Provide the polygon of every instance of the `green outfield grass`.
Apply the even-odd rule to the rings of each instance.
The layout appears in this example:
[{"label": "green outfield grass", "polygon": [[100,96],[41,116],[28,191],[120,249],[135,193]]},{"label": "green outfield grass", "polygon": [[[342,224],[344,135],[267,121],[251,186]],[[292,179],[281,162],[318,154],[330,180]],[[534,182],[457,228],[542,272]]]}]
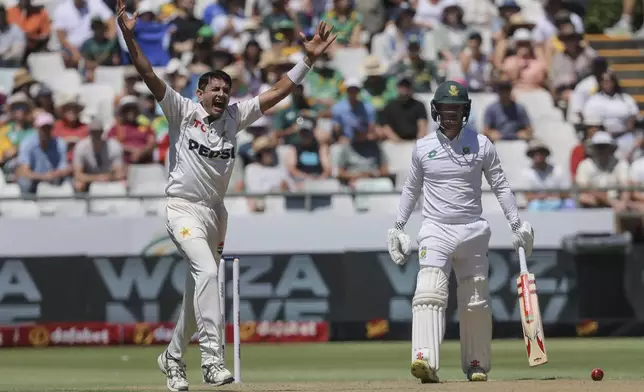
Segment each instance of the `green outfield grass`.
[{"label": "green outfield grass", "polygon": [[[438,385],[418,385],[409,374],[410,350],[409,343],[364,342],[360,343],[280,344],[242,345],[242,372],[244,384],[223,387],[216,390],[314,391],[423,390],[449,391],[454,390],[475,390],[473,383],[449,382]],[[644,391],[644,339],[549,339],[547,345],[550,362],[546,365],[531,369],[527,365],[523,342],[519,340],[495,341],[493,345],[493,369],[489,377],[497,382],[477,385],[476,391],[609,391],[613,392]],[[108,348],[28,348],[0,350],[0,390],[27,391],[61,390],[126,391],[165,391],[164,378],[156,367],[156,357],[164,347],[158,346],[131,346]],[[459,343],[451,341],[445,343],[442,349],[440,377],[445,381],[461,381]],[[207,390],[214,389],[201,384],[198,347],[192,345],[187,357],[189,379],[192,383],[191,390]],[[595,367],[603,368],[606,375],[602,383],[590,382],[590,371]],[[232,358],[228,355],[228,363],[232,368]],[[227,349],[229,355],[232,348],[230,344]],[[518,386],[531,385],[528,389]]]}]

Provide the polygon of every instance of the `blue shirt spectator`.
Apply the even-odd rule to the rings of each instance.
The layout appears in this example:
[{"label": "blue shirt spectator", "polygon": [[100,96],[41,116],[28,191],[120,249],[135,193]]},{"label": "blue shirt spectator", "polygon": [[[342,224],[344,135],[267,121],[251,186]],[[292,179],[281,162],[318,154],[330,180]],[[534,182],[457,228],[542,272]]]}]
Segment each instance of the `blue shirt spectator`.
[{"label": "blue shirt spectator", "polygon": [[36,117],[34,121],[34,127],[38,129],[38,134],[29,136],[20,145],[18,160],[20,166],[18,170],[18,182],[21,188],[24,193],[35,193],[37,186],[40,181],[44,181],[56,184],[60,184],[71,173],[71,169],[68,165],[67,160],[67,145],[62,139],[52,136],[53,125],[55,120],[51,114],[46,112],[41,112]]},{"label": "blue shirt spectator", "polygon": [[376,112],[372,105],[359,99],[361,88],[360,81],[350,79],[345,82],[345,86],[347,90],[347,98],[339,102],[332,107],[332,115],[336,132],[352,140],[356,132],[370,130],[375,125],[376,117]]},{"label": "blue shirt spectator", "polygon": [[205,25],[210,25],[214,19],[216,17],[220,15],[226,15],[226,9],[218,2],[214,2],[206,7],[203,14],[203,20]]},{"label": "blue shirt spectator", "polygon": [[510,83],[502,81],[498,87],[499,95],[499,101],[492,104],[485,109],[484,122],[484,132],[493,142],[499,140],[517,140],[515,139],[530,140],[532,137],[532,130],[530,120],[524,107],[512,99],[512,87]]}]

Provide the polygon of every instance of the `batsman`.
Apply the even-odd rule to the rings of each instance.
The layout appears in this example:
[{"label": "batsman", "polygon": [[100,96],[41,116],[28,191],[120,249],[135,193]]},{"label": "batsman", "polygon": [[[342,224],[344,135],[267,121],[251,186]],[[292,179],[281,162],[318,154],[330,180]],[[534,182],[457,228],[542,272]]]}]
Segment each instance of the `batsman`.
[{"label": "batsman", "polygon": [[445,332],[449,277],[453,267],[457,282],[457,299],[460,323],[461,363],[463,371],[469,381],[487,381],[491,365],[492,313],[488,283],[489,262],[487,256],[491,232],[488,222],[482,218],[481,187],[483,174],[499,202],[513,232],[513,247],[524,247],[527,256],[532,252],[534,233],[531,224],[520,219],[514,196],[510,189],[494,145],[488,138],[466,127],[472,105],[467,91],[459,82],[447,81],[439,86],[431,103],[431,115],[439,130],[417,141],[412,153],[411,166],[402,192],[396,223],[388,232],[388,249],[393,262],[403,266],[411,252],[411,239],[403,230],[422,191],[424,195],[423,212],[423,223],[418,236],[420,268],[413,301],[411,374],[423,383],[439,383],[438,373],[440,366],[440,348]]}]

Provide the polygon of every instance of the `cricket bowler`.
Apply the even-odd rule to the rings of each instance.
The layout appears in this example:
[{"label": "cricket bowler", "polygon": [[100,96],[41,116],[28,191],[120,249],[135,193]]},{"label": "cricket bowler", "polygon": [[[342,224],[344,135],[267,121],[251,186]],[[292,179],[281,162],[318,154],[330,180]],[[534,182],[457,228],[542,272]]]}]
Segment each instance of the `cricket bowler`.
[{"label": "cricket bowler", "polygon": [[471,101],[466,88],[452,80],[439,85],[431,104],[431,117],[440,126],[437,131],[417,141],[413,150],[411,167],[402,192],[397,219],[393,228],[388,230],[388,250],[393,261],[400,265],[405,263],[411,251],[411,239],[403,230],[422,191],[424,195],[423,214],[424,220],[418,236],[420,268],[413,300],[411,373],[423,383],[438,383],[440,348],[445,332],[449,276],[453,267],[457,281],[457,299],[460,322],[461,368],[469,381],[487,381],[491,365],[492,311],[489,295],[488,278],[489,262],[487,256],[491,232],[488,222],[482,218],[481,192],[482,174],[486,177],[499,202],[512,230],[514,248],[523,247],[527,256],[531,253],[534,235],[531,225],[520,220],[514,196],[510,189],[494,146],[488,138],[465,126],[470,115]]},{"label": "cricket bowler", "polygon": [[200,76],[196,93],[199,102],[195,103],[176,92],[155,74],[148,60],[141,51],[133,36],[137,15],[127,16],[123,0],[117,0],[117,16],[132,62],[163,110],[169,125],[169,180],[165,191],[167,196],[167,229],[179,252],[189,261],[190,272],[187,276],[181,312],[169,346],[158,358],[158,366],[166,376],[168,389],[172,391],[186,391],[189,387],[183,358],[190,338],[196,331],[199,339],[203,382],[217,386],[234,382],[231,372],[224,367],[223,342],[217,274],[227,227],[227,212],[223,201],[234,165],[237,133],[257,120],[268,110],[288,96],[296,86],[301,84],[315,61],[332,43],[338,36],[331,34],[332,28],[322,21],[310,41],[302,35],[305,57],[299,62],[269,90],[256,97],[229,106],[231,77],[220,69]]}]

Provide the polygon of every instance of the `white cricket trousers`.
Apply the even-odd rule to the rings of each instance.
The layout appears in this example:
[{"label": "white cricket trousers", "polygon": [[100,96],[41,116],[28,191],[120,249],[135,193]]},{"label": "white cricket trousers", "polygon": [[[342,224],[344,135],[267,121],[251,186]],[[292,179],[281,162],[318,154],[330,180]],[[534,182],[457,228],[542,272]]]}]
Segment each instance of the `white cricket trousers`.
[{"label": "white cricket trousers", "polygon": [[176,198],[168,198],[166,212],[166,225],[170,237],[176,245],[180,253],[189,263],[190,271],[187,275],[181,311],[167,352],[176,359],[183,358],[191,337],[198,331],[202,365],[224,363],[221,330],[221,313],[217,278],[220,259],[227,227],[227,211],[222,203],[213,208]]},{"label": "white cricket trousers", "polygon": [[437,267],[443,270],[448,278],[453,267],[457,280],[463,280],[477,276],[488,278],[489,262],[487,256],[491,232],[488,221],[481,219],[475,222],[464,224],[444,224],[432,222],[424,223],[418,235],[419,251],[419,261],[421,265]]},{"label": "white cricket trousers", "polygon": [[[453,267],[457,280],[457,300],[458,304],[462,370],[466,375],[470,368],[479,368],[488,373],[491,368],[492,316],[488,280],[489,270],[488,249],[491,232],[488,222],[482,218],[477,221],[465,224],[445,224],[430,222],[424,223],[418,235],[419,245],[419,259],[421,266],[440,268],[448,280]],[[412,347],[412,362],[418,350]],[[435,365],[438,369],[438,355],[434,356]],[[436,338],[442,343],[442,334]],[[419,321],[419,327],[424,330],[423,325]],[[419,271],[419,282],[421,276]]]}]

